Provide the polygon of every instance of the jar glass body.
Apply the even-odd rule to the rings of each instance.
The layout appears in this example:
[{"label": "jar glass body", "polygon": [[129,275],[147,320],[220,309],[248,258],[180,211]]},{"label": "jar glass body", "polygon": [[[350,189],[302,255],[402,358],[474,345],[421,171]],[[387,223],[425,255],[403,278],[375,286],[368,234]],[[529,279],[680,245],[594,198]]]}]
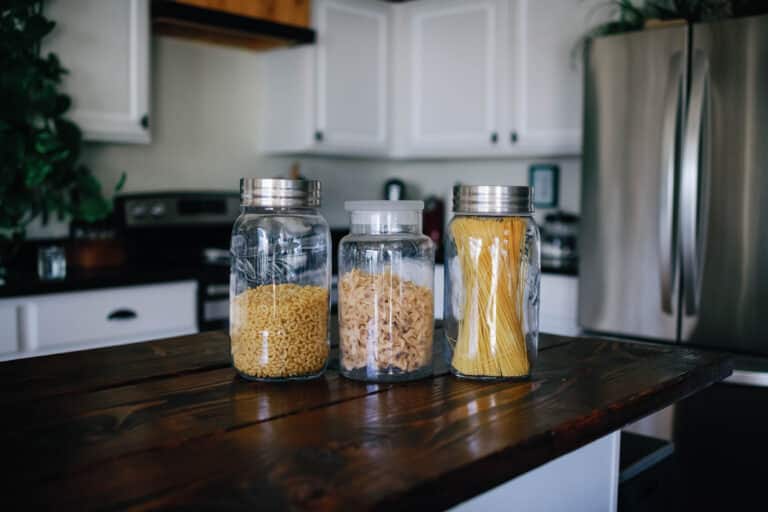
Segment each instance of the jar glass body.
[{"label": "jar glass body", "polygon": [[434,316],[433,282],[434,278],[434,242],[420,232],[420,223],[417,230],[395,233],[373,233],[355,229],[341,240],[339,248],[339,317],[340,339],[340,371],[346,378],[373,382],[388,382],[413,380],[431,375]]},{"label": "jar glass body", "polygon": [[331,269],[330,230],[324,218],[314,208],[269,208],[244,206],[233,227],[231,244],[230,301],[230,332],[232,363],[241,376],[254,380],[299,380],[320,376],[325,370],[330,350],[329,329],[329,294]]},{"label": "jar glass body", "polygon": [[444,324],[451,370],[457,377],[488,380],[511,380],[528,378],[537,355],[540,275],[540,235],[534,220],[531,216],[458,214],[449,223],[446,244]]}]

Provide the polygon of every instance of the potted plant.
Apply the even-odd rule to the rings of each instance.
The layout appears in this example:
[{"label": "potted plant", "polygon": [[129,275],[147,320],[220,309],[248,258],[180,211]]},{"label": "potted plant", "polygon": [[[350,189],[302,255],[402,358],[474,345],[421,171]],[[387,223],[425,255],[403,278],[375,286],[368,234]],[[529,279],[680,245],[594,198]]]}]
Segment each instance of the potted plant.
[{"label": "potted plant", "polygon": [[[101,186],[90,170],[79,162],[82,140],[81,130],[65,116],[71,104],[70,98],[59,90],[62,77],[66,71],[55,54],[41,55],[41,42],[56,24],[44,17],[42,0],[4,0],[0,13],[0,113],[0,269],[6,266],[24,238],[26,225],[40,215],[45,224],[52,214],[62,219],[91,222],[103,219],[111,213],[112,203],[102,193]],[[117,188],[122,187],[124,174]]]},{"label": "potted plant", "polygon": [[664,25],[668,23],[714,21],[737,17],[765,13],[768,9],[766,0],[612,0],[600,6],[612,8],[614,12],[610,20],[592,29],[586,37],[591,37],[640,30],[648,27]]}]

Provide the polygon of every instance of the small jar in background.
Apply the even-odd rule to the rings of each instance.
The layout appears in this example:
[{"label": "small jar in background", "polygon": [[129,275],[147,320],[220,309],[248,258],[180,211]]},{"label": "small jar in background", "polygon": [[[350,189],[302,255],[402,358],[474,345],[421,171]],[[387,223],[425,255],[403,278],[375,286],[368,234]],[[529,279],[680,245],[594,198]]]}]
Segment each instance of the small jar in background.
[{"label": "small jar in background", "polygon": [[66,278],[66,253],[63,246],[44,246],[38,249],[37,265],[38,277],[42,280],[58,280]]},{"label": "small jar in background", "polygon": [[325,370],[330,350],[329,329],[329,294],[331,271],[330,229],[327,223],[317,210],[320,205],[320,182],[305,180],[244,178],[241,182],[241,214],[234,223],[231,244],[230,319],[231,354],[234,368],[246,379],[267,381],[302,380],[320,376]]},{"label": "small jar in background", "polygon": [[422,213],[424,206],[422,201],[354,201],[345,203],[345,208],[350,214],[350,233],[341,240],[339,250],[339,297],[340,371],[346,378],[374,382],[388,382],[412,380],[431,375],[434,315],[433,306],[434,244],[422,231]]},{"label": "small jar in background", "polygon": [[451,370],[454,375],[465,378],[489,380],[520,379],[528,378],[537,355],[540,269],[540,243],[538,229],[533,219],[532,190],[528,187],[498,186],[461,186],[454,187],[453,204],[454,217],[449,224],[447,234],[445,273],[446,299],[444,305],[444,325],[450,351]]}]

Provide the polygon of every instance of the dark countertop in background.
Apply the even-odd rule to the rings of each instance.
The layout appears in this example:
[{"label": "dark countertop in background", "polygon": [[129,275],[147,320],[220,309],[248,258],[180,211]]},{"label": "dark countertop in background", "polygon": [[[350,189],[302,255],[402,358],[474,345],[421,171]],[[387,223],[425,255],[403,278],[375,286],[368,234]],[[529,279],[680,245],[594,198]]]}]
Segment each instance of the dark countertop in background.
[{"label": "dark countertop in background", "polygon": [[[217,271],[217,280],[228,279],[228,270],[224,267],[213,269],[205,269],[201,266],[193,267],[174,266],[151,268],[125,266],[121,267],[88,270],[68,267],[66,278],[61,280],[40,280],[35,271],[9,269],[6,278],[6,285],[0,285],[0,298],[6,298],[54,293],[79,291],[103,288],[149,284],[185,280],[198,280],[203,274],[208,275]],[[573,267],[556,268],[542,267],[542,273],[577,276],[577,269]]]},{"label": "dark countertop in background", "polygon": [[249,382],[237,377],[230,365],[229,338],[221,331],[122,346],[0,363],[0,397],[5,419],[0,435],[4,447],[10,503],[15,492],[29,508],[94,509],[115,508],[368,510],[374,508],[442,510],[555,459],[723,379],[731,373],[731,361],[722,354],[672,346],[659,346],[602,339],[540,335],[540,353],[530,382],[482,382],[461,380],[448,376],[444,356],[440,354],[442,333],[436,332],[434,377],[405,384],[368,384],[346,380],[333,370],[313,381],[272,384]]},{"label": "dark countertop in background", "polygon": [[[68,268],[66,278],[61,280],[40,280],[35,271],[9,269],[6,278],[6,285],[0,285],[0,298],[6,298],[54,293],[79,291],[103,288],[149,284],[185,280],[198,280],[202,274],[210,275],[211,269],[205,269],[201,266],[197,267],[181,267],[175,266],[152,268],[125,266],[116,268],[89,269]],[[542,273],[578,276],[576,267],[566,267],[560,268],[542,267]],[[219,272],[218,278],[228,280],[228,270],[224,267],[213,270]]]},{"label": "dark countertop in background", "polygon": [[544,274],[555,274],[569,276],[578,277],[578,263],[571,263],[562,265],[554,266],[545,262],[542,262],[541,267],[541,272]]},{"label": "dark countertop in background", "polygon": [[169,267],[165,268],[142,268],[126,266],[120,267],[88,270],[84,269],[68,268],[66,278],[59,280],[40,280],[34,271],[8,269],[6,277],[6,283],[0,287],[0,298],[5,298],[65,292],[70,292],[104,288],[198,279],[200,268]]}]

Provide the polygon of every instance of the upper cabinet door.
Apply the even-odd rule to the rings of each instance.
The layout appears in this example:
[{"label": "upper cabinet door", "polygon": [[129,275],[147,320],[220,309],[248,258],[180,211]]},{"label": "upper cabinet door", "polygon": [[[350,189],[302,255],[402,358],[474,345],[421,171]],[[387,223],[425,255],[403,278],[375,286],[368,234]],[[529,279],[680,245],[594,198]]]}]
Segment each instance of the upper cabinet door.
[{"label": "upper cabinet door", "polygon": [[344,149],[354,152],[386,151],[388,147],[388,39],[390,10],[385,3],[371,1],[365,2],[346,0],[318,0],[315,6],[315,22],[318,34],[317,49],[317,114],[315,140],[318,151]]},{"label": "upper cabinet door", "polygon": [[85,140],[144,143],[151,141],[148,127],[149,99],[149,0],[79,0],[76,5],[62,0],[49,0],[45,5],[47,16],[57,24],[47,41],[43,52],[52,51],[58,55],[62,64],[70,72],[63,78],[63,88],[72,98],[72,108],[67,115],[82,128]]},{"label": "upper cabinet door", "polygon": [[426,0],[405,5],[405,44],[398,54],[404,62],[405,89],[402,93],[408,129],[404,152],[415,154],[483,154],[498,151],[500,98],[502,83],[503,23],[506,8],[504,2],[493,0],[465,1]]},{"label": "upper cabinet door", "polygon": [[596,9],[604,0],[509,0],[510,9],[509,16],[508,100],[506,141],[513,152],[529,155],[576,155],[581,153],[583,85],[582,40],[589,28],[599,22],[599,16],[610,11]]}]

